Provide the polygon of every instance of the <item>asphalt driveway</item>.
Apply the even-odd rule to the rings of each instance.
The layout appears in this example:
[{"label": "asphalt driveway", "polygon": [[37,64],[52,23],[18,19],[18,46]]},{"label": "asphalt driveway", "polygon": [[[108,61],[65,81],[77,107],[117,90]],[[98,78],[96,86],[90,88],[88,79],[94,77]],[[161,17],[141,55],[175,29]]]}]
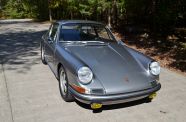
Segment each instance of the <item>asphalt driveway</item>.
[{"label": "asphalt driveway", "polygon": [[27,21],[25,22],[22,21],[14,22],[9,21],[8,23],[0,21],[0,122],[60,122],[75,121],[79,122],[98,121],[104,121],[135,122],[139,121],[146,122],[184,122],[186,119],[185,112],[186,114],[186,77],[163,68],[160,79],[163,88],[158,92],[158,96],[150,103],[145,103],[144,101],[140,101],[103,107],[103,111],[99,113],[94,113],[85,105],[78,102],[67,103],[63,101],[60,95],[57,81],[48,66],[42,64],[40,60],[40,52],[39,43],[41,36],[48,28],[50,24],[44,23],[35,23]]}]

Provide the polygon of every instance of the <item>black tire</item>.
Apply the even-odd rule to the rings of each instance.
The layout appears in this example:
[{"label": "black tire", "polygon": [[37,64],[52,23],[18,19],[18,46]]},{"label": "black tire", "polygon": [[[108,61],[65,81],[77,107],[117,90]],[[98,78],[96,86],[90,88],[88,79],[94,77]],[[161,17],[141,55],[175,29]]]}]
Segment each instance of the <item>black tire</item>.
[{"label": "black tire", "polygon": [[[64,68],[61,66],[59,70],[59,85],[60,93],[62,97],[64,100],[64,101],[69,102],[73,102],[74,101],[74,97],[72,95],[69,90],[69,86],[67,76]],[[62,80],[65,79],[66,80],[65,87],[66,85],[66,90],[63,89],[65,88],[61,85],[63,85],[62,81],[63,82]],[[64,76],[61,75],[64,74]]]},{"label": "black tire", "polygon": [[42,63],[46,65],[47,63],[45,59],[45,53],[43,45],[41,43],[41,59]]}]

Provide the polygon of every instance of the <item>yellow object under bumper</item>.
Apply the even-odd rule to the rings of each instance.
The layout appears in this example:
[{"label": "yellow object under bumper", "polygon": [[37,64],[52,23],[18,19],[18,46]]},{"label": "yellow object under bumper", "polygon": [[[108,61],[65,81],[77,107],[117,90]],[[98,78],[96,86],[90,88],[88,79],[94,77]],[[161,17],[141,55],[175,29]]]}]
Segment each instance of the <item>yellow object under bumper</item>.
[{"label": "yellow object under bumper", "polygon": [[91,106],[92,109],[98,109],[102,107],[102,104],[98,103],[92,103]]},{"label": "yellow object under bumper", "polygon": [[154,93],[153,93],[150,95],[149,96],[150,99],[154,99],[157,95],[155,91]]}]

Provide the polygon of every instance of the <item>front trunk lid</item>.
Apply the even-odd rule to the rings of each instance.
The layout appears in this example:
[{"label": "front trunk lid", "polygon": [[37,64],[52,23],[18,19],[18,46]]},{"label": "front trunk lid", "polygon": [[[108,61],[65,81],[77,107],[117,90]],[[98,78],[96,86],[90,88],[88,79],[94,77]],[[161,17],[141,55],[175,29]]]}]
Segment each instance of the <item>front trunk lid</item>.
[{"label": "front trunk lid", "polygon": [[79,46],[66,46],[67,50],[78,58],[91,68],[95,78],[96,79],[102,84],[106,92],[106,94],[114,94],[131,92],[141,90],[147,89],[151,87],[150,80],[148,76],[148,74],[142,65],[126,50],[123,46],[116,43],[112,43],[108,45],[98,45],[90,46],[92,45],[83,46],[77,45]]}]

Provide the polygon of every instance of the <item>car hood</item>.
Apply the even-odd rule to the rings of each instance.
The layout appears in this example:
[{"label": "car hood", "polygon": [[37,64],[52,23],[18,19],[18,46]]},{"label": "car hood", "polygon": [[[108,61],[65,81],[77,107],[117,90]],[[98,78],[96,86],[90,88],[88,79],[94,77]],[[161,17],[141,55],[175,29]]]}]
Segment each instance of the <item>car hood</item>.
[{"label": "car hood", "polygon": [[100,81],[103,86],[105,90],[106,94],[110,94],[125,93],[130,92],[147,89],[151,87],[152,87],[150,82],[151,80],[146,70],[141,64],[141,63],[136,60],[125,48],[124,46],[116,43],[112,43],[114,44],[103,45],[85,46],[66,46],[66,49],[73,55],[90,67],[93,72],[95,80]]}]

